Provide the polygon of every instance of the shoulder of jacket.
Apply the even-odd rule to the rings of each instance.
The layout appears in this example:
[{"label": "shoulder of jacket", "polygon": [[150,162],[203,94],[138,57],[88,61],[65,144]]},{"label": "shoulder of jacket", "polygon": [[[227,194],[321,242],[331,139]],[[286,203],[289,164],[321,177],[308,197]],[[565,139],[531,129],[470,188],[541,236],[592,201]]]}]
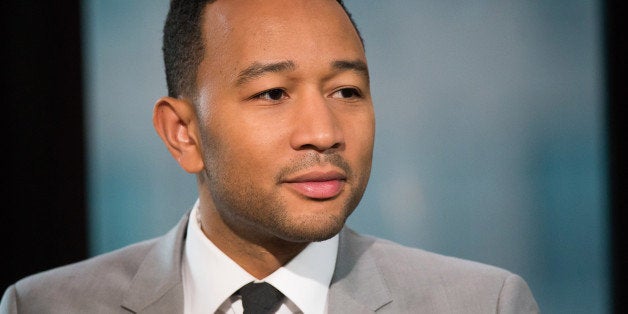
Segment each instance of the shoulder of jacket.
[{"label": "shoulder of jacket", "polygon": [[133,244],[110,252],[95,256],[85,260],[37,273],[24,278],[15,283],[16,292],[21,297],[27,297],[34,294],[39,297],[43,295],[65,293],[70,295],[75,292],[85,293],[90,290],[102,290],[102,286],[113,289],[126,287],[133,277],[144,258],[156,242],[158,238]]},{"label": "shoulder of jacket", "polygon": [[382,271],[391,271],[397,273],[399,269],[404,269],[405,276],[410,276],[414,274],[423,277],[427,276],[436,278],[445,279],[451,277],[459,279],[464,278],[471,280],[484,280],[495,281],[495,284],[501,284],[505,279],[514,274],[509,271],[499,267],[466,259],[445,255],[413,247],[406,246],[392,241],[371,236],[359,234],[351,230],[348,230],[353,240],[362,245],[369,246],[369,251],[376,260],[379,266]]}]

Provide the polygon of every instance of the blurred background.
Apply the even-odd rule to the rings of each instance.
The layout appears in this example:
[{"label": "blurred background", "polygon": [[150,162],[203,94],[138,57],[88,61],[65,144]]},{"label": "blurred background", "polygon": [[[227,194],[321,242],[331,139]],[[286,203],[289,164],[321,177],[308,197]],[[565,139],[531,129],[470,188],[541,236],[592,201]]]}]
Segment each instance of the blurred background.
[{"label": "blurred background", "polygon": [[[443,254],[474,260],[509,269],[525,278],[544,313],[619,313],[628,310],[620,280],[625,274],[619,259],[623,247],[625,168],[625,115],[620,105],[625,103],[626,47],[618,17],[627,12],[617,1],[572,0],[532,1],[485,1],[345,0],[366,42],[377,123],[373,173],[364,198],[348,224],[358,231]],[[8,38],[9,57],[4,58],[3,91],[10,109],[5,116],[10,131],[4,151],[12,157],[4,187],[8,204],[3,210],[2,226],[5,249],[2,289],[25,275],[99,254],[165,233],[192,207],[197,195],[195,178],[179,168],[153,130],[151,119],[153,103],[167,92],[161,52],[161,32],[168,5],[168,0],[93,0],[41,3],[13,0],[2,3],[4,37]]]}]

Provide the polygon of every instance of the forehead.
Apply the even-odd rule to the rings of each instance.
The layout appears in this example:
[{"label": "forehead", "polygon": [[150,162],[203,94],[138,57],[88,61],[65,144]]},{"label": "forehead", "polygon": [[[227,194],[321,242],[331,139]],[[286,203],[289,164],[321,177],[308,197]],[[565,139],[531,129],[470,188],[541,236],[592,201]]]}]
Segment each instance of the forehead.
[{"label": "forehead", "polygon": [[299,57],[307,57],[316,53],[329,56],[347,54],[364,54],[359,36],[339,3],[335,0],[219,0],[203,8],[202,30],[206,53],[205,57],[219,62],[230,57],[237,57],[242,60],[255,61],[260,57],[274,59],[287,59],[295,60]]}]

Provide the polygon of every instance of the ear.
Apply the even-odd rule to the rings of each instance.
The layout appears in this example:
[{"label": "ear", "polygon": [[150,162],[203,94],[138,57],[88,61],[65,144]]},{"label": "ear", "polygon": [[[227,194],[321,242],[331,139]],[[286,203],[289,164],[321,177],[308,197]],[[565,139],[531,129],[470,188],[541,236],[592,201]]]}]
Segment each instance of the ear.
[{"label": "ear", "polygon": [[204,167],[201,151],[201,143],[199,140],[199,132],[197,124],[197,120],[193,106],[185,100],[169,97],[162,97],[155,103],[153,114],[153,124],[157,132],[174,158],[184,170],[190,173],[199,173]]}]

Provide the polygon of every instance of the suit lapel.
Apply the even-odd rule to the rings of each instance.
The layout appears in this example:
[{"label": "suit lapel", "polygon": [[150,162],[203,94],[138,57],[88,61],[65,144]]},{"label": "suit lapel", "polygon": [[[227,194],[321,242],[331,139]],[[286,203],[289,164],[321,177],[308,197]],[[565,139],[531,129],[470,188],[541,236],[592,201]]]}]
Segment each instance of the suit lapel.
[{"label": "suit lapel", "polygon": [[181,276],[181,262],[183,246],[189,214],[184,216],[175,228],[158,240],[142,262],[122,302],[122,307],[134,313],[183,313],[183,288]]},{"label": "suit lapel", "polygon": [[390,294],[376,262],[369,250],[373,243],[371,239],[357,236],[352,230],[345,228],[340,232],[340,240],[336,265],[329,292],[328,309],[330,314],[337,313],[373,313],[392,301]]}]

